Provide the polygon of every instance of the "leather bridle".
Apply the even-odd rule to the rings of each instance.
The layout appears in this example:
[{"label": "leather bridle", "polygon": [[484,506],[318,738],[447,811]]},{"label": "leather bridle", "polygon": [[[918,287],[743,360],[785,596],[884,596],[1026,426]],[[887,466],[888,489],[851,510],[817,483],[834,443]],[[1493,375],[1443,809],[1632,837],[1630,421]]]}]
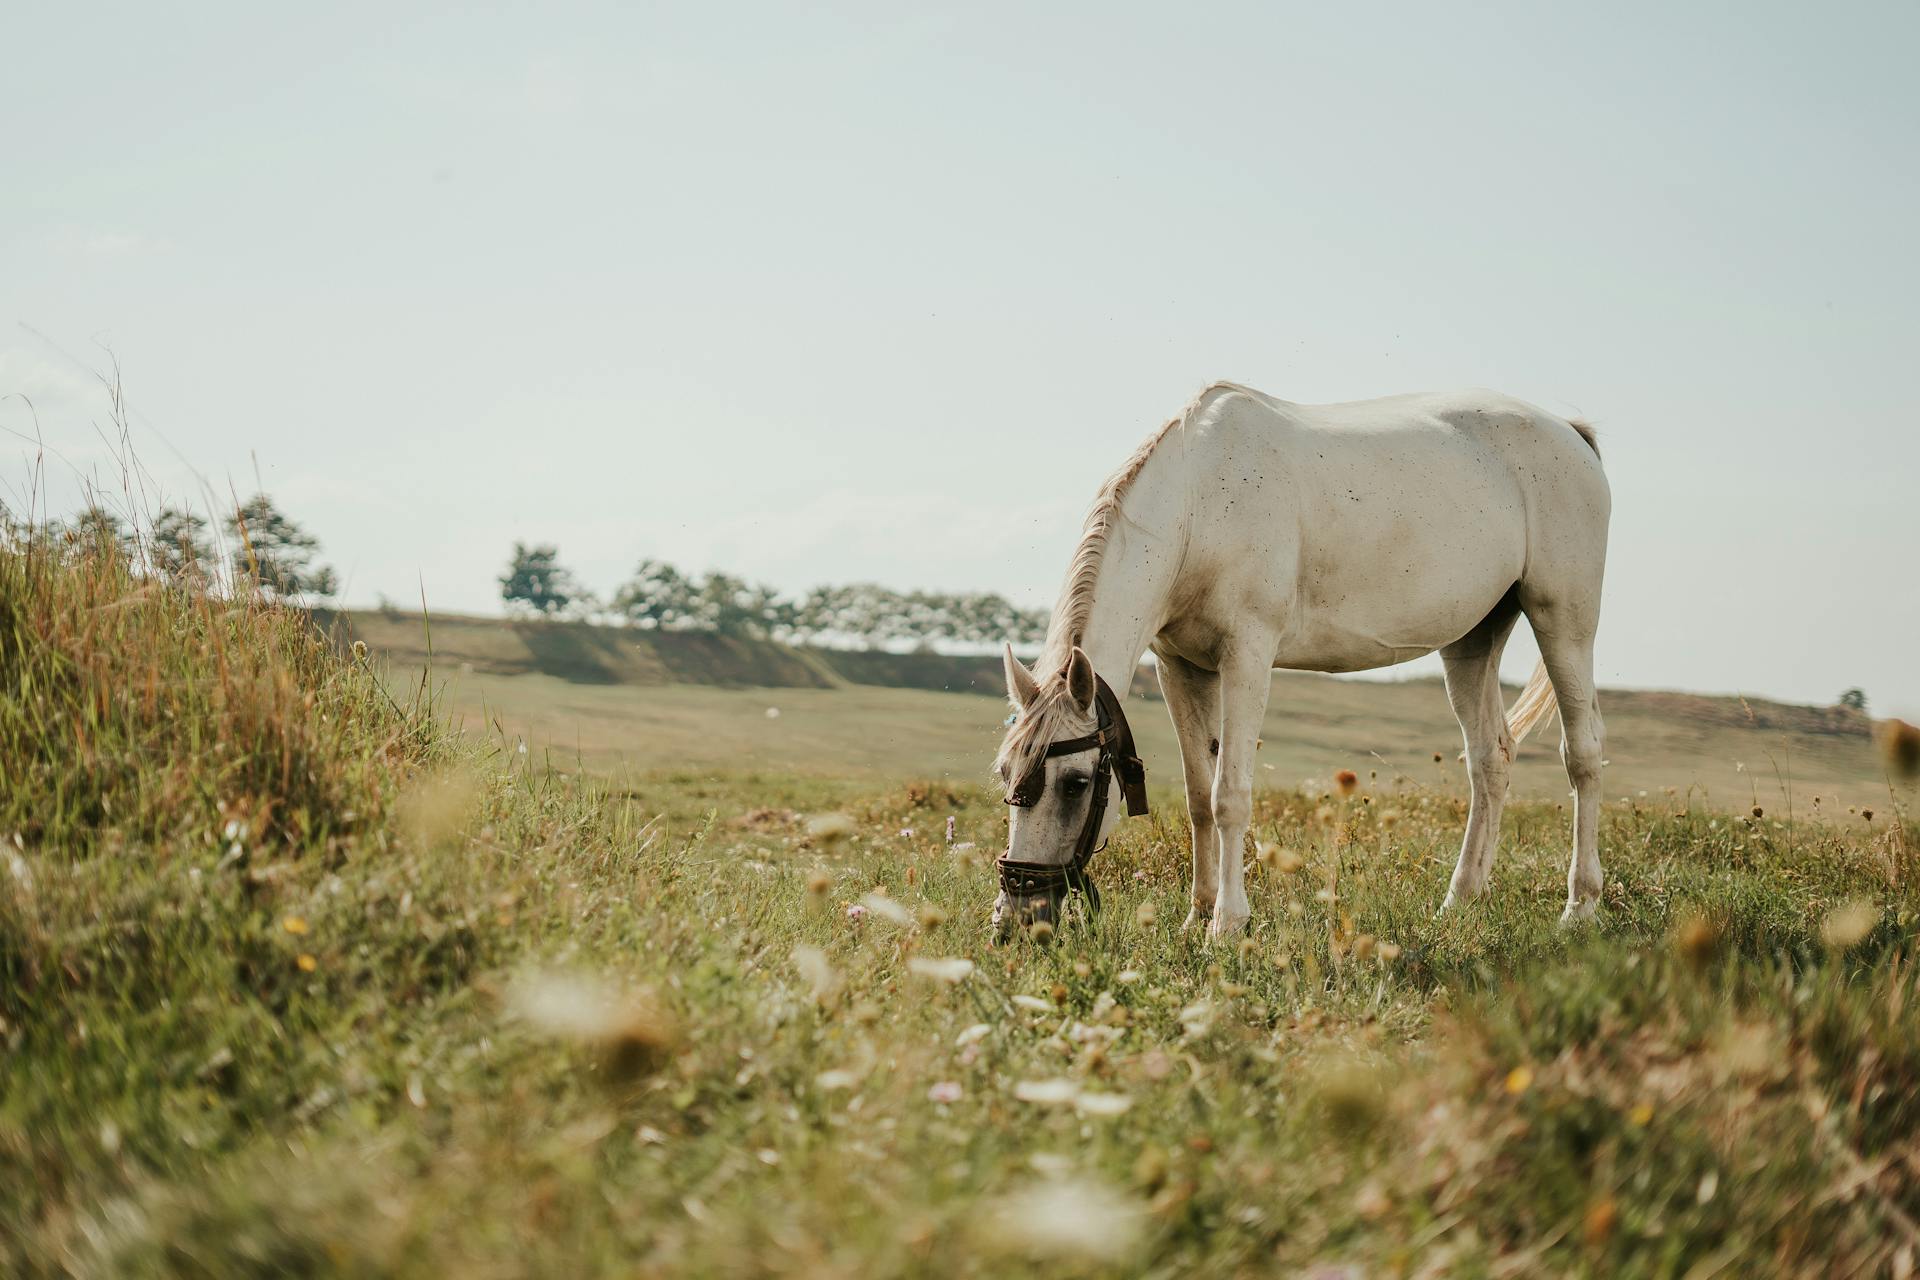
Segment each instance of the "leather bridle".
[{"label": "leather bridle", "polygon": [[1002,891],[1019,907],[1039,899],[1052,900],[1079,891],[1085,894],[1092,909],[1098,911],[1101,898],[1086,869],[1093,856],[1106,846],[1097,845],[1111,777],[1118,776],[1129,817],[1148,813],[1145,789],[1145,767],[1135,750],[1132,734],[1120,702],[1104,679],[1095,674],[1097,727],[1092,734],[1054,742],[1004,797],[1008,806],[1031,807],[1045,791],[1045,759],[1099,749],[1092,777],[1091,801],[1071,859],[1064,863],[1017,862],[1003,854],[996,862]]}]

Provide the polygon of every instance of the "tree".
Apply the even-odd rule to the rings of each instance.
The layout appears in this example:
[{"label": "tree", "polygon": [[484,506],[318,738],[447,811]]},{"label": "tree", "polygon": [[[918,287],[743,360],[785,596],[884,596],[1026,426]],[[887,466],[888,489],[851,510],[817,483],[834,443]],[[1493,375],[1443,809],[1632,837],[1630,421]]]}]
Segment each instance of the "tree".
[{"label": "tree", "polygon": [[283,598],[302,595],[320,597],[331,596],[338,588],[334,569],[315,564],[321,543],[278,509],[269,496],[261,492],[246,502],[228,518],[227,525],[236,550],[236,575]]},{"label": "tree", "polygon": [[85,508],[66,528],[65,536],[75,556],[106,553],[109,549],[123,560],[131,561],[137,548],[135,540],[125,522],[108,509],[94,503]]},{"label": "tree", "polygon": [[1854,687],[1844,691],[1837,700],[1837,706],[1864,714],[1867,709],[1867,698],[1862,688]]},{"label": "tree", "polygon": [[556,546],[548,544],[530,546],[516,541],[507,571],[499,578],[503,600],[511,607],[518,607],[549,616],[557,614],[586,595],[571,573],[558,563]]},{"label": "tree", "polygon": [[204,583],[214,559],[213,549],[207,538],[208,521],[191,511],[179,508],[163,508],[153,520],[148,538],[147,553],[149,565],[156,575],[169,581],[182,584]]},{"label": "tree", "polygon": [[697,619],[697,586],[671,564],[651,559],[643,559],[637,567],[632,578],[618,590],[613,601],[613,610],[629,624],[643,629],[664,630],[685,627]]}]

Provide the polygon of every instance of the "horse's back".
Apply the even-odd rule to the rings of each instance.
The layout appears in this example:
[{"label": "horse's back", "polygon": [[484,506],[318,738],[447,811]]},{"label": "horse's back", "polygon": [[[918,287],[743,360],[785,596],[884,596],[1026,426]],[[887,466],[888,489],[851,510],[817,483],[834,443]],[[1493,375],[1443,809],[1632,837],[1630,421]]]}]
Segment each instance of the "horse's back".
[{"label": "horse's back", "polygon": [[1542,554],[1557,562],[1604,538],[1607,498],[1596,455],[1571,423],[1517,399],[1486,391],[1419,393],[1341,404],[1299,405],[1233,384],[1215,384],[1196,402],[1192,414],[1196,534],[1218,560],[1220,575],[1242,600],[1259,599],[1283,633],[1282,664],[1344,670],[1399,661],[1447,643],[1474,625]]}]

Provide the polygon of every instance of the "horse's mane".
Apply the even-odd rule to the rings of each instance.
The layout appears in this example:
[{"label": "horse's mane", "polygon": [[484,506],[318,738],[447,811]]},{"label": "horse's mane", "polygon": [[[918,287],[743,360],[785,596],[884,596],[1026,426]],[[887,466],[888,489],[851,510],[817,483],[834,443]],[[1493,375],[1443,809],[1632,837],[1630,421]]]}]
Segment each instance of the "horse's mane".
[{"label": "horse's mane", "polygon": [[1091,612],[1101,564],[1115,526],[1123,519],[1122,500],[1158,447],[1174,429],[1184,427],[1209,391],[1233,384],[1213,383],[1204,388],[1182,411],[1159,427],[1103,482],[1086,517],[1060,600],[1056,605],[1045,647],[1034,672],[1041,689],[1030,705],[1020,710],[1000,749],[994,766],[1015,782],[1037,763],[1048,745],[1071,730],[1080,731],[1086,722],[1067,694],[1063,672],[1072,649],[1082,641]]}]

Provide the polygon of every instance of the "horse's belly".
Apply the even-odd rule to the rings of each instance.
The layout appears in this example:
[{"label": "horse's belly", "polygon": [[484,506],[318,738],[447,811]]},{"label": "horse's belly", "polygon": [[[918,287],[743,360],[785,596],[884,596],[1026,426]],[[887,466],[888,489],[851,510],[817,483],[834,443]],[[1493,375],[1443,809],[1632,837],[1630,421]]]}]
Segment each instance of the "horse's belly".
[{"label": "horse's belly", "polygon": [[1356,537],[1303,556],[1292,612],[1283,633],[1275,665],[1327,671],[1366,670],[1411,660],[1448,645],[1470,631],[1491,612],[1523,572],[1525,557],[1524,519],[1517,511],[1512,519],[1438,520],[1407,528],[1398,537]]}]

